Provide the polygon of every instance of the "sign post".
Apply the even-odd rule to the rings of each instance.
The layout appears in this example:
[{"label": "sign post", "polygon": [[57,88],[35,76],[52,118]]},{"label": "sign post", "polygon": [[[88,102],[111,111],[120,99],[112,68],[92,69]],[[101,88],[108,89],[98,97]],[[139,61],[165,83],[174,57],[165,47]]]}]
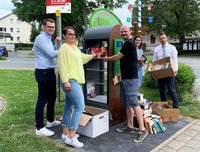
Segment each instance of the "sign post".
[{"label": "sign post", "polygon": [[[62,37],[62,31],[61,33],[62,28],[61,25],[62,27],[61,20],[61,13],[71,13],[71,0],[46,0],[46,12],[47,14],[54,13],[56,14],[56,33],[57,37],[63,38]],[[60,103],[60,78],[58,74],[58,100]],[[61,42],[60,43],[61,45]]]}]

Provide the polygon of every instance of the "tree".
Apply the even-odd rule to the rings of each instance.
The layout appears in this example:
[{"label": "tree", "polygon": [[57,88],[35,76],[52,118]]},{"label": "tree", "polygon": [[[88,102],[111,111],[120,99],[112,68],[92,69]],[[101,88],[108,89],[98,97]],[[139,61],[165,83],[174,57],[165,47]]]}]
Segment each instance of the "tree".
[{"label": "tree", "polygon": [[143,8],[143,15],[148,16],[152,16],[154,20],[153,23],[147,23],[151,30],[155,32],[155,33],[159,33],[160,31],[164,31],[170,36],[179,38],[180,41],[186,37],[192,35],[192,34],[196,35],[200,30],[200,2],[197,0],[143,0],[144,6],[150,3],[154,4],[153,5],[153,7],[150,12],[145,9],[147,8]]},{"label": "tree", "polygon": [[[68,25],[72,25],[76,29],[78,34],[82,35],[85,29],[87,29],[89,20],[88,17],[94,10],[100,7],[103,7],[111,10],[114,8],[120,7],[124,4],[127,3],[127,0],[108,0],[110,1],[104,0],[71,0],[72,5],[71,14],[62,14],[62,26],[63,28]],[[16,8],[14,12],[18,17],[20,19],[23,21],[30,22],[38,22],[41,24],[43,20],[44,19],[48,17],[55,19],[55,14],[46,14],[46,0],[12,0],[13,3]]]},{"label": "tree", "polygon": [[33,42],[34,42],[34,41],[36,37],[40,32],[40,28],[36,28],[36,23],[33,23],[31,29],[30,41]]}]

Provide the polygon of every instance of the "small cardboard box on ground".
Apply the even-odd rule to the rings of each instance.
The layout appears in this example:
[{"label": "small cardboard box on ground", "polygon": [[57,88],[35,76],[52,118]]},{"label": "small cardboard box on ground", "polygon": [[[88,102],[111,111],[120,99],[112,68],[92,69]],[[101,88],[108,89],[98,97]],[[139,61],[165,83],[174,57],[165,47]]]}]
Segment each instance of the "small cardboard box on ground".
[{"label": "small cardboard box on ground", "polygon": [[167,57],[163,58],[159,60],[153,62],[149,64],[148,69],[149,74],[153,77],[154,80],[171,76],[175,76],[174,68],[171,66],[170,66],[167,68],[155,70],[153,70],[153,66],[158,65],[163,65],[167,63],[169,63],[169,65],[172,65],[172,61],[170,57]]},{"label": "small cardboard box on ground", "polygon": [[178,118],[180,111],[179,113],[179,109],[175,109],[171,108],[168,104],[168,102],[154,102],[153,111],[155,113],[161,116],[163,122],[178,122]]},{"label": "small cardboard box on ground", "polygon": [[80,134],[93,138],[94,138],[108,131],[109,131],[109,117],[108,110],[98,108],[89,106],[86,106],[85,109],[85,114],[83,113],[80,120],[78,130],[77,132]]}]

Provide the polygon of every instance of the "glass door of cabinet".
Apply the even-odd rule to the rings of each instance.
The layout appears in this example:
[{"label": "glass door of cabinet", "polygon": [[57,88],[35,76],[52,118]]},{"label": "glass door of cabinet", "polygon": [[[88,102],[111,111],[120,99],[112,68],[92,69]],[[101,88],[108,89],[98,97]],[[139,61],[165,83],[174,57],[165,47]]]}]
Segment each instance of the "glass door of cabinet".
[{"label": "glass door of cabinet", "polygon": [[[107,95],[108,84],[107,82],[108,72],[107,74],[108,65],[107,63],[100,59],[93,59],[93,60],[86,64],[85,69],[86,82],[85,87],[86,100],[92,103],[93,102],[105,104],[108,104]],[[90,53],[91,48],[101,48],[102,41],[90,41],[86,46],[86,53]],[[105,40],[104,41],[105,43]]]}]

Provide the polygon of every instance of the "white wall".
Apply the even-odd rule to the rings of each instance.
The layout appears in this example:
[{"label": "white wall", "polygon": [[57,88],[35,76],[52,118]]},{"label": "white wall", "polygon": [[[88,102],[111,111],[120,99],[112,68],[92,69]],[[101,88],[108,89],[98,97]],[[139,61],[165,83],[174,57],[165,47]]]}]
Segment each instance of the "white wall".
[{"label": "white wall", "polygon": [[[19,20],[18,19],[16,15],[12,13],[13,14],[10,14],[0,19],[0,27],[2,27],[6,28],[6,33],[10,33],[13,38],[12,42],[10,38],[6,38],[6,43],[30,43],[31,28],[31,24],[27,23],[28,22],[23,22]],[[0,39],[0,42],[4,42],[5,41],[4,39]],[[11,32],[11,27],[14,30],[12,31]],[[20,40],[16,39],[19,38],[20,38]]]}]

